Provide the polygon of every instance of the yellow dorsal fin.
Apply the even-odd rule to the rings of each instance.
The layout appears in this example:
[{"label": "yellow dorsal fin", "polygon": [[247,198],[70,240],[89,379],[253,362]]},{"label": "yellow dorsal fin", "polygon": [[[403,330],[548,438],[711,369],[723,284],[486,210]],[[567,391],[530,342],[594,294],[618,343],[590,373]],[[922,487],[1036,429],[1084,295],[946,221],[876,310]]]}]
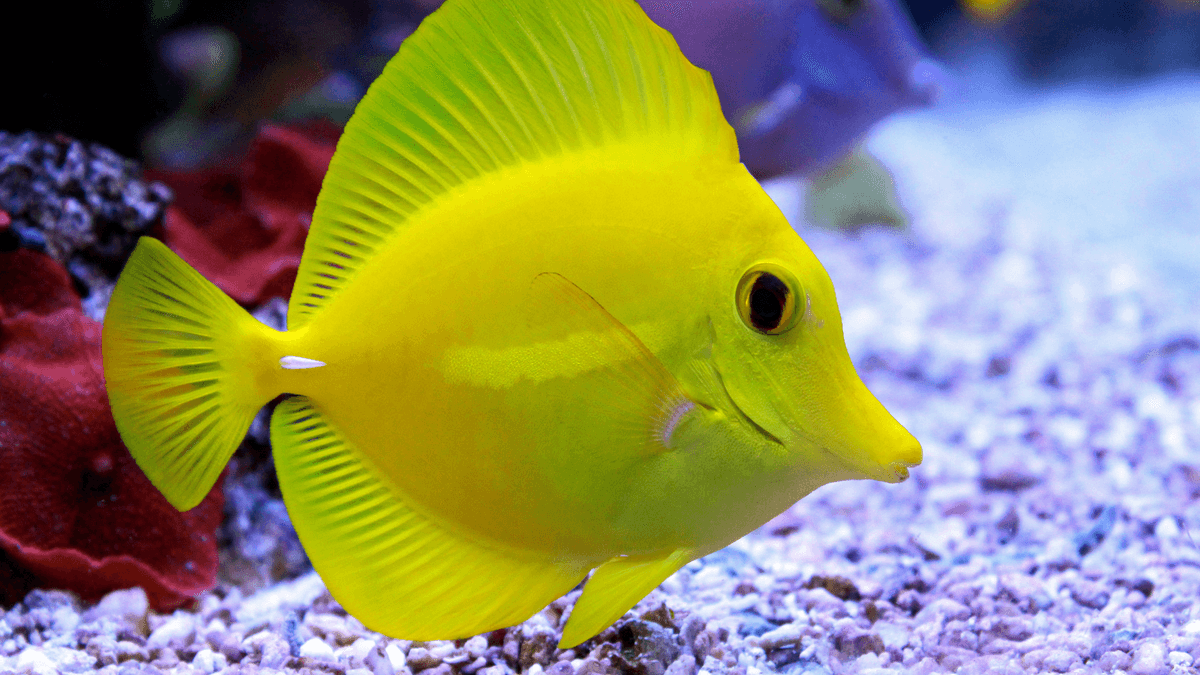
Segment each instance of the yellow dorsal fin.
[{"label": "yellow dorsal fin", "polygon": [[340,140],[320,194],[289,309],[289,326],[301,327],[430,204],[451,197],[459,187],[496,172],[570,153],[612,151],[613,161],[687,161],[705,157],[736,163],[738,155],[734,133],[722,116],[710,75],[687,62],[670,35],[652,23],[633,0],[449,0],[410,36],[361,101]]}]

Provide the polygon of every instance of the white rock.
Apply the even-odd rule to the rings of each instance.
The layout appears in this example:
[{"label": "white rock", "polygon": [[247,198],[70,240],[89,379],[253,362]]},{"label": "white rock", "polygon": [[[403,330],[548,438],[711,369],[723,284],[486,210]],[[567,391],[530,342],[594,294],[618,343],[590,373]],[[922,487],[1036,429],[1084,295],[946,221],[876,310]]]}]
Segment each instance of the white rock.
[{"label": "white rock", "polygon": [[482,635],[478,635],[469,639],[464,645],[467,652],[472,658],[477,658],[483,655],[488,646],[486,637]]},{"label": "white rock", "polygon": [[368,654],[375,648],[377,643],[373,640],[368,638],[360,638],[346,648],[350,656],[351,661],[351,665],[357,665],[364,664]]},{"label": "white rock", "polygon": [[152,632],[147,641],[146,646],[151,649],[173,646],[183,647],[191,642],[195,634],[195,619],[193,615],[182,611],[177,611],[174,615]]},{"label": "white rock", "polygon": [[206,648],[197,653],[192,662],[192,666],[197,670],[203,673],[215,673],[226,668],[227,664],[225,656]]},{"label": "white rock", "polygon": [[148,601],[145,591],[140,587],[114,591],[106,595],[93,607],[86,614],[88,621],[108,616],[117,617],[145,617],[149,608]]},{"label": "white rock", "polygon": [[55,667],[58,672],[67,673],[81,673],[93,670],[97,664],[97,659],[85,652],[60,646],[43,645],[40,649]]},{"label": "white rock", "polygon": [[405,655],[395,643],[389,643],[384,650],[388,661],[396,671],[400,671],[406,667],[406,659]]},{"label": "white rock", "polygon": [[396,675],[397,669],[393,667],[389,658],[387,657],[384,645],[378,644],[370,650],[363,660],[363,665],[372,671],[374,675]]},{"label": "white rock", "polygon": [[1166,649],[1162,644],[1151,641],[1145,641],[1136,651],[1129,671],[1134,675],[1165,675],[1170,671],[1166,663]]},{"label": "white rock", "polygon": [[292,609],[306,609],[326,591],[324,583],[316,573],[312,572],[289,582],[276,585],[260,591],[245,599],[235,612],[235,617],[238,622],[247,625],[262,625]]},{"label": "white rock", "polygon": [[314,637],[305,642],[299,649],[299,656],[326,661],[332,661],[334,656],[333,648],[323,640],[319,638]]},{"label": "white rock", "polygon": [[1155,536],[1160,539],[1173,539],[1179,536],[1181,532],[1176,518],[1172,515],[1168,515],[1159,519],[1155,527]]},{"label": "white rock", "polygon": [[34,675],[57,675],[58,671],[51,659],[39,647],[28,647],[18,655],[16,662],[16,669],[18,673]]},{"label": "white rock", "polygon": [[904,649],[909,643],[910,629],[898,625],[890,622],[881,620],[873,623],[871,629],[879,635],[888,651]]},{"label": "white rock", "polygon": [[1179,651],[1172,651],[1167,654],[1167,662],[1172,668],[1185,669],[1189,667],[1193,664],[1194,660],[1190,653]]},{"label": "white rock", "polygon": [[758,644],[765,650],[772,650],[784,645],[798,643],[805,631],[797,623],[790,623],[767,632],[758,637]]}]

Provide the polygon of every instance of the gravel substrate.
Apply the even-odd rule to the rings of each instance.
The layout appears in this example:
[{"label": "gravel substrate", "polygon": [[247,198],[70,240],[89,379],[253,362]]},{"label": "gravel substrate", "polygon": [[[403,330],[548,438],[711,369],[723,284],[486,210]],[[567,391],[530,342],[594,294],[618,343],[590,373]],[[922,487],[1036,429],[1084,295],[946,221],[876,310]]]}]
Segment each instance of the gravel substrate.
[{"label": "gravel substrate", "polygon": [[[925,461],[903,485],[857,482],[827,485],[745,540],[680,570],[615,627],[572,651],[554,650],[563,615],[578,591],[516,628],[466,640],[420,643],[382,638],[344,614],[312,572],[270,584],[304,566],[262,480],[229,499],[237,521],[225,529],[231,557],[256,570],[252,583],[228,575],[189,610],[165,616],[147,612],[143,593],[115,592],[97,606],[83,606],[65,593],[36,591],[0,619],[0,671],[44,672],[304,672],[449,675],[584,675],[619,672],[640,675],[731,675],[910,672],[1016,673],[1067,672],[1189,673],[1200,658],[1200,551],[1192,535],[1200,521],[1200,333],[1196,223],[1200,222],[1200,80],[1161,83],[1128,92],[1083,92],[945,108],[890,121],[872,137],[871,146],[895,171],[901,197],[914,219],[910,233],[869,230],[852,235],[803,230],[837,285],[850,350],[870,388],[925,445]],[[797,212],[794,184],[770,186],[787,212]],[[255,534],[258,521],[276,535]]]}]

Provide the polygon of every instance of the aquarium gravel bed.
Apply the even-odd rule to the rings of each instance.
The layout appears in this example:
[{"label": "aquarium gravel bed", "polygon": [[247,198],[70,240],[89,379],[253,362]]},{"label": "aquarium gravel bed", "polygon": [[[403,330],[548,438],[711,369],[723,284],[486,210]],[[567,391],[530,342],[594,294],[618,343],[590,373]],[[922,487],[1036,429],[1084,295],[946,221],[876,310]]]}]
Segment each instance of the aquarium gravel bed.
[{"label": "aquarium gravel bed", "polygon": [[[963,673],[1126,672],[1142,675],[1195,672],[1200,656],[1200,506],[1200,315],[1196,313],[1195,223],[1200,221],[1200,83],[1170,82],[1128,92],[1076,92],[1029,104],[1022,99],[920,113],[887,122],[869,144],[895,172],[901,197],[914,222],[909,233],[870,228],[851,235],[801,229],[837,284],[850,352],[869,387],[924,444],[925,462],[900,486],[866,481],[826,485],[756,533],[679,571],[617,624],[574,650],[555,650],[559,630],[578,590],[517,627],[461,641],[412,642],[381,637],[345,614],[306,565],[269,486],[248,469],[229,491],[222,582],[190,607],[167,615],[150,612],[140,590],[119,591],[89,606],[60,591],[36,591],[0,618],[0,672],[211,673],[321,672],[354,675],[599,675],[603,673],[736,675],[958,671]],[[769,186],[786,211],[797,212],[794,183]]]}]

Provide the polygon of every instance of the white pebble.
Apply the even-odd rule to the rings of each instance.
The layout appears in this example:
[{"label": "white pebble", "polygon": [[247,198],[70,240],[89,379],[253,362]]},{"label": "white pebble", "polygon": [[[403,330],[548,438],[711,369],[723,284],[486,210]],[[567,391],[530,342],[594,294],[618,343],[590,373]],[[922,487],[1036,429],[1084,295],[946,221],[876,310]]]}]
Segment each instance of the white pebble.
[{"label": "white pebble", "polygon": [[473,658],[477,658],[483,655],[488,646],[487,638],[482,635],[478,635],[469,639],[464,645],[467,653]]},{"label": "white pebble", "polygon": [[57,675],[58,671],[50,659],[40,648],[35,647],[31,647],[22,651],[17,658],[16,667],[17,672],[25,674],[40,675]]},{"label": "white pebble", "polygon": [[193,615],[178,610],[174,615],[152,632],[147,640],[146,646],[151,649],[161,648],[171,646],[186,646],[193,639],[195,632],[195,621]]},{"label": "white pebble", "polygon": [[404,654],[395,643],[389,643],[385,649],[385,653],[390,664],[396,671],[400,671],[406,667],[406,658]]},{"label": "white pebble", "polygon": [[376,646],[376,642],[368,638],[360,638],[348,647],[349,652],[355,664],[360,664],[365,663],[367,656]]},{"label": "white pebble", "polygon": [[97,605],[87,612],[88,620],[109,616],[116,617],[144,617],[148,611],[148,600],[144,589],[137,587],[133,588],[115,591],[104,596]]},{"label": "white pebble", "polygon": [[803,631],[799,625],[795,623],[790,623],[762,634],[758,639],[758,644],[765,650],[772,650],[784,645],[797,643],[803,635]]},{"label": "white pebble", "polygon": [[215,673],[226,668],[227,664],[225,655],[216,653],[209,649],[203,649],[197,653],[192,662],[193,667],[203,673]]},{"label": "white pebble", "polygon": [[1155,534],[1158,539],[1173,539],[1179,536],[1181,532],[1175,517],[1170,514],[1159,519],[1155,527]]},{"label": "white pebble", "polygon": [[326,661],[332,661],[334,656],[332,647],[323,640],[319,638],[313,637],[300,646],[299,656]]},{"label": "white pebble", "polygon": [[1147,641],[1137,648],[1129,671],[1135,675],[1166,675],[1169,671],[1166,661],[1166,649],[1161,643]]},{"label": "white pebble", "polygon": [[1190,667],[1193,663],[1194,659],[1189,653],[1180,651],[1172,651],[1167,654],[1167,662],[1174,668],[1184,669]]}]

